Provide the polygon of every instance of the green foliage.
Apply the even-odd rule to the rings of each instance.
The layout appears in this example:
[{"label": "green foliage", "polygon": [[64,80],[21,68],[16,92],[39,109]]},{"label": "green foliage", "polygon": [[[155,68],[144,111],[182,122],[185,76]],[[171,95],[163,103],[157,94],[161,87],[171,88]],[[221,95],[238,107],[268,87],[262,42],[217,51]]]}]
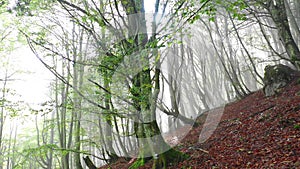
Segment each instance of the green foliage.
[{"label": "green foliage", "polygon": [[[198,14],[197,14],[188,21],[191,23],[193,23],[199,19],[201,15],[208,16],[208,20],[211,21],[215,21],[216,18],[215,18],[218,11],[219,10],[223,8],[229,13],[231,14],[234,19],[241,20],[246,20],[247,18],[245,12],[245,11],[247,8],[248,7],[244,0],[225,1],[221,0],[211,0],[207,2],[207,1],[208,0],[201,0],[200,3],[202,4],[207,3],[202,10],[200,10]],[[186,11],[188,12],[183,12],[183,17],[186,17],[190,15],[190,11]]]},{"label": "green foliage", "polygon": [[203,14],[207,15],[209,17],[209,21],[215,21],[215,16],[217,12],[217,7],[215,5],[211,4],[209,5],[208,5],[202,13]]},{"label": "green foliage", "polygon": [[20,159],[18,163],[15,164],[14,169],[20,169],[30,165],[31,162],[31,164],[35,163],[37,164],[39,163],[35,160],[33,159],[40,158],[46,158],[48,152],[53,150],[50,148],[52,147],[54,148],[58,146],[54,145],[43,145],[39,147],[30,148],[31,145],[26,142],[22,143],[25,144],[28,146],[19,152],[17,153],[20,155]]},{"label": "green foliage", "polygon": [[0,14],[1,14],[7,11],[7,7],[8,3],[7,5],[8,1],[4,0],[0,0]]},{"label": "green foliage", "polygon": [[[228,1],[223,1],[217,0],[216,3],[215,9],[216,11],[219,6],[219,8],[221,7],[225,8],[226,11],[233,16],[234,19],[241,20],[246,20],[246,14],[244,12],[247,6],[244,1],[245,0]],[[211,14],[216,14],[216,12],[215,12]]]},{"label": "green foliage", "polygon": [[32,16],[36,14],[42,10],[46,10],[51,8],[54,3],[55,2],[57,1],[53,0],[42,0],[44,1],[36,0],[17,0],[15,6],[10,9],[7,10],[10,12],[15,12],[17,16]]}]

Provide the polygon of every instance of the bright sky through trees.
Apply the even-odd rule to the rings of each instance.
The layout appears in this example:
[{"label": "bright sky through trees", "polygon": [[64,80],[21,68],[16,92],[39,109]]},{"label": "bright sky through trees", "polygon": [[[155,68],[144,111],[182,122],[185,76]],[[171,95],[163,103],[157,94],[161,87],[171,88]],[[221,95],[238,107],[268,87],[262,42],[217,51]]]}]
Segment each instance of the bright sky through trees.
[{"label": "bright sky through trees", "polygon": [[143,3],[145,3],[145,9],[146,13],[150,13],[154,12],[154,8],[155,6],[154,5],[156,0],[147,0]]},{"label": "bright sky through trees", "polygon": [[42,65],[32,53],[31,50],[23,46],[22,47],[12,53],[11,56],[16,59],[14,59],[15,65],[16,65],[20,68],[23,73],[19,74],[16,78],[20,80],[15,81],[12,86],[16,89],[17,93],[20,93],[25,102],[29,104],[35,104],[40,103],[46,101],[43,99],[47,98],[47,96],[49,92],[49,87],[51,80],[52,76],[48,70]]},{"label": "bright sky through trees", "polygon": [[[16,66],[22,69],[20,70],[26,73],[17,76],[20,80],[13,82],[12,85],[17,91],[17,93],[21,94],[22,98],[26,102],[30,104],[31,103],[35,104],[43,102],[45,97],[47,98],[49,93],[49,88],[51,80],[53,76],[37,59],[32,52],[26,45],[23,45],[11,54],[11,55],[14,60]],[[145,7],[146,13],[150,13],[154,12],[154,8],[155,0],[146,0],[145,3]],[[11,4],[13,6],[14,2],[13,0]]]}]

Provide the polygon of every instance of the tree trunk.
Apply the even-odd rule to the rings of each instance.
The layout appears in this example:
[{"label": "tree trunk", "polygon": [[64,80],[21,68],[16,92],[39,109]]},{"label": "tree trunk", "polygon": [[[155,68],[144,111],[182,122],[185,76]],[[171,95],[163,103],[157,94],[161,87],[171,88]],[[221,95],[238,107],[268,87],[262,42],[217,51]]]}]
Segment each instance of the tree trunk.
[{"label": "tree trunk", "polygon": [[4,121],[5,104],[7,88],[8,75],[8,71],[6,68],[5,73],[5,75],[3,85],[1,89],[2,92],[1,99],[0,122],[0,169],[2,169],[3,168],[4,156],[3,157],[4,148],[2,147],[3,143],[3,133],[4,123],[5,119]]},{"label": "tree trunk", "polygon": [[[145,47],[148,40],[145,16],[144,4],[144,0],[133,1],[133,0],[128,1],[122,0],[122,4],[128,16],[129,36],[130,38],[134,38],[134,43],[129,44],[132,51],[125,52],[132,54],[136,52],[141,54],[139,57],[141,61],[146,61],[141,66],[141,71],[136,74],[132,79],[132,85],[130,92],[133,97],[133,103],[135,108],[138,112],[138,114],[135,118],[134,123],[134,129],[139,145],[139,149],[138,160],[129,168],[137,168],[143,165],[148,160],[152,158],[156,160],[154,160],[153,168],[166,168],[167,155],[172,151],[173,156],[179,157],[183,157],[182,154],[174,150],[164,141],[156,119],[156,102],[159,91],[159,79],[160,73],[159,66],[156,65],[156,68],[154,78],[154,92],[152,92],[152,83],[150,69],[149,56],[141,52]],[[153,56],[157,56],[157,51],[154,50]],[[172,161],[175,159],[170,159],[168,160]],[[155,36],[151,37],[155,39]]]},{"label": "tree trunk", "polygon": [[97,168],[93,163],[88,156],[87,156],[83,158],[86,164],[89,169],[97,169]]},{"label": "tree trunk", "polygon": [[299,69],[300,67],[300,52],[298,47],[296,43],[293,38],[290,28],[287,16],[284,0],[270,0],[268,9],[275,24],[278,30],[278,35],[279,33],[280,40],[283,44],[288,55],[291,59],[294,65]]}]

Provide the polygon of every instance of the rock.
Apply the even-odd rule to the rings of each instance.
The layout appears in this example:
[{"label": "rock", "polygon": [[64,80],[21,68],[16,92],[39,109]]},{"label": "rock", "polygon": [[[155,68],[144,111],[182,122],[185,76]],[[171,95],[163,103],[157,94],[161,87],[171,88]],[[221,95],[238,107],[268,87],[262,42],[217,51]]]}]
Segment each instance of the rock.
[{"label": "rock", "polygon": [[263,90],[266,96],[271,96],[278,93],[280,90],[282,88],[288,84],[293,78],[296,71],[297,70],[294,70],[288,66],[280,64],[272,66],[269,65],[265,67],[264,71],[264,76],[263,83],[264,81],[264,86]]}]

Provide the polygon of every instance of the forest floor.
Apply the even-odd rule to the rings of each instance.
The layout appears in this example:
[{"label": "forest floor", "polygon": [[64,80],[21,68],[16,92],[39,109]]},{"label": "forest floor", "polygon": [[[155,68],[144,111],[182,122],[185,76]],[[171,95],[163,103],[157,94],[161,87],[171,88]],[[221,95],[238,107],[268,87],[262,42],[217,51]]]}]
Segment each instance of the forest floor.
[{"label": "forest floor", "polygon": [[[300,86],[295,79],[294,81],[281,90],[277,96],[265,97],[262,90],[253,93],[243,99],[227,104],[220,122],[211,137],[203,143],[199,143],[199,136],[206,118],[207,112],[196,120],[200,125],[193,127],[186,136],[175,148],[189,155],[191,158],[176,164],[172,164],[167,168],[176,169],[221,168],[286,168],[293,169],[300,168]],[[124,169],[130,166],[129,162],[120,158],[117,162],[108,166],[104,166],[100,168]],[[150,161],[142,168],[151,168],[152,162]]]}]

